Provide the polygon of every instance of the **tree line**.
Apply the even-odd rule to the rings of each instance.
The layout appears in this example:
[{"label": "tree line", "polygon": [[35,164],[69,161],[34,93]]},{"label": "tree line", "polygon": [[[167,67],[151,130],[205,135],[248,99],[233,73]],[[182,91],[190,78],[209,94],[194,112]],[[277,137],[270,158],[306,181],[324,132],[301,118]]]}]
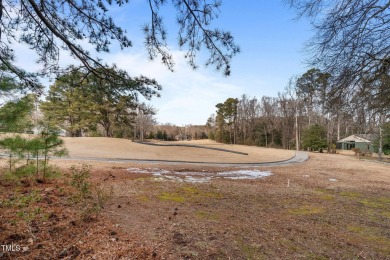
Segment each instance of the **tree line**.
[{"label": "tree line", "polygon": [[[218,105],[216,115],[208,120],[209,136],[222,142],[239,143],[249,143],[287,148],[305,148],[305,130],[320,126],[316,131],[324,135],[328,146],[349,133],[376,133],[384,147],[390,110],[390,85],[389,2],[374,0],[285,0],[297,13],[297,18],[309,17],[315,32],[306,47],[309,56],[308,63],[321,69],[309,71],[297,79],[292,79],[287,89],[276,97],[230,99]],[[131,136],[128,126],[136,122],[131,130],[133,136],[143,139],[151,124],[147,122],[154,117],[152,111],[137,104],[137,93],[148,99],[158,95],[161,88],[156,81],[142,76],[132,77],[122,70],[104,63],[98,58],[93,57],[79,42],[87,39],[97,52],[109,52],[111,43],[116,43],[122,48],[130,48],[131,42],[127,37],[124,29],[116,25],[109,13],[110,5],[124,6],[129,1],[84,1],[80,2],[68,1],[55,2],[35,1],[0,1],[0,97],[29,92],[43,93],[43,88],[38,79],[43,76],[54,76],[62,82],[56,82],[58,90],[53,89],[48,98],[48,103],[42,105],[47,124],[60,125],[74,136],[99,134],[105,136]],[[240,51],[230,33],[211,27],[211,21],[218,16],[221,1],[191,1],[182,0],[170,2],[177,10],[178,45],[186,51],[186,57],[193,68],[198,67],[194,59],[203,46],[210,54],[206,62],[229,75],[231,58]],[[151,13],[150,22],[144,26],[145,43],[150,59],[161,57],[162,62],[172,71],[174,62],[168,50],[166,40],[167,34],[159,8],[170,1],[148,1]],[[27,109],[29,97],[2,105],[0,128],[23,127],[23,109]],[[25,71],[16,64],[16,54],[12,47],[13,42],[25,43],[39,55],[37,62],[42,65],[42,70],[35,72]],[[81,63],[77,68],[60,68],[58,64],[60,51],[67,51]],[[54,113],[56,107],[55,103],[65,105],[64,100],[57,100],[56,92],[62,92],[71,97],[64,109],[68,114]],[[83,85],[67,91],[63,85],[78,83]],[[83,105],[93,106],[94,110],[86,114]],[[85,97],[85,103],[76,98]],[[72,83],[72,77],[79,79]],[[104,99],[108,105],[102,105]]]},{"label": "tree line", "polygon": [[[14,99],[4,104],[0,109],[1,120],[0,127],[0,132],[40,132],[38,128],[43,127],[65,131],[66,135],[71,137],[90,136],[121,137],[128,138],[142,135],[149,124],[153,124],[153,116],[156,112],[154,108],[138,101],[137,94],[141,91],[154,96],[156,89],[161,88],[157,83],[148,81],[147,82],[131,81],[133,82],[113,81],[101,78],[82,69],[77,69],[71,66],[66,73],[60,75],[50,87],[44,101],[39,101],[38,95],[30,94]],[[111,68],[115,74],[127,74],[115,68]]]},{"label": "tree line", "polygon": [[[389,120],[388,107],[378,110],[375,105],[367,101],[365,89],[343,96],[333,97],[332,75],[313,68],[300,76],[290,80],[286,89],[275,97],[262,96],[260,99],[243,95],[239,98],[230,98],[216,105],[216,112],[209,118],[204,126],[196,126],[190,125],[181,127],[170,124],[157,124],[155,117],[157,112],[153,107],[139,102],[134,90],[139,83],[135,82],[131,86],[112,83],[81,70],[70,67],[67,73],[60,76],[50,87],[45,101],[39,103],[36,96],[30,94],[14,102],[8,102],[0,108],[1,121],[0,130],[4,132],[28,132],[38,125],[40,119],[45,127],[61,129],[65,131],[67,136],[97,136],[131,138],[140,140],[153,139],[170,141],[174,140],[211,139],[224,143],[255,145],[267,147],[277,147],[287,149],[334,149],[337,140],[352,134],[374,134],[381,142],[377,147],[383,147],[387,152],[389,144]],[[159,85],[141,86],[151,92]],[[34,114],[38,106],[42,114]]]},{"label": "tree line", "polygon": [[[82,69],[78,69],[71,66],[66,73],[60,75],[50,87],[43,101],[37,95],[31,94],[13,99],[0,107],[0,132],[25,133],[39,133],[47,129],[69,137],[95,136],[125,138],[141,140],[150,139],[155,139],[169,141],[180,140],[203,139],[207,138],[207,129],[203,126],[188,125],[181,127],[170,124],[158,124],[156,120],[157,110],[152,106],[139,101],[135,89],[139,88],[139,82],[134,82],[130,85],[120,83],[114,84],[109,81],[95,76]],[[141,87],[147,91],[152,92],[159,88],[159,84],[150,84]]]},{"label": "tree line", "polygon": [[283,92],[279,92],[277,97],[262,96],[260,99],[243,95],[239,98],[228,98],[222,103],[216,104],[216,112],[209,117],[206,124],[209,130],[209,137],[219,142],[237,144],[257,145],[267,147],[277,147],[287,149],[320,149],[327,148],[331,150],[340,139],[353,134],[370,134],[375,136],[378,141],[377,148],[390,148],[390,120],[389,116],[390,106],[377,108],[377,103],[367,100],[367,93],[363,87],[358,91],[335,97],[333,93],[334,89],[332,75],[314,68],[298,77],[292,78]]}]

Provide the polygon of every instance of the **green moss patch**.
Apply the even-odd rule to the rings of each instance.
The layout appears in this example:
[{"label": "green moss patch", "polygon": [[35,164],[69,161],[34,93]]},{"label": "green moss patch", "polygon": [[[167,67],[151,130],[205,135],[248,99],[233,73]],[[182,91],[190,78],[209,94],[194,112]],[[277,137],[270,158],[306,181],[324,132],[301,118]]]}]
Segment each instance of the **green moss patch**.
[{"label": "green moss patch", "polygon": [[380,228],[369,227],[361,225],[349,225],[348,227],[347,225],[347,230],[358,235],[360,238],[372,243],[373,246],[377,247],[377,250],[388,253],[390,253],[390,238],[383,234],[382,235],[383,230]]},{"label": "green moss patch", "polygon": [[182,203],[186,201],[186,198],[183,196],[175,192],[172,193],[164,192],[157,196],[160,200],[165,201],[171,201],[175,202]]},{"label": "green moss patch", "polygon": [[365,199],[358,201],[364,205],[364,206],[379,209],[383,209],[388,208],[390,207],[389,203],[384,203],[378,200],[374,199]]},{"label": "green moss patch", "polygon": [[358,192],[348,191],[344,191],[340,193],[340,196],[351,198],[358,198],[363,197],[363,194],[362,194]]},{"label": "green moss patch", "polygon": [[196,217],[203,219],[214,220],[218,220],[219,218],[219,216],[217,214],[209,212],[200,211],[196,211],[195,214]]},{"label": "green moss patch", "polygon": [[150,201],[150,198],[144,195],[142,195],[137,198],[139,201],[146,202]]}]

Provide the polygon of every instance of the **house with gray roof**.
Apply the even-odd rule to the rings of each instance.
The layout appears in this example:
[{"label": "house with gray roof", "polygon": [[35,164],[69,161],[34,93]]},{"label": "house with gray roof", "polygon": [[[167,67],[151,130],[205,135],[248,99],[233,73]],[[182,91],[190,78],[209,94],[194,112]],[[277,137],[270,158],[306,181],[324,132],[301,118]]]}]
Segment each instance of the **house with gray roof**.
[{"label": "house with gray roof", "polygon": [[350,150],[354,148],[358,148],[362,151],[373,152],[374,150],[373,143],[372,145],[372,140],[374,140],[374,136],[372,135],[351,135],[349,136],[337,141],[337,149],[346,150]]}]

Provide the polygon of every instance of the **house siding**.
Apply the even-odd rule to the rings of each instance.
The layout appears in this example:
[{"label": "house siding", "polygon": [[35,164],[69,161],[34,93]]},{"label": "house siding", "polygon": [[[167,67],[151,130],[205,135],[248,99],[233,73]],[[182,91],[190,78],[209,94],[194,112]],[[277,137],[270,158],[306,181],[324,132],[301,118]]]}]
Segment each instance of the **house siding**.
[{"label": "house siding", "polygon": [[372,142],[369,140],[365,140],[360,137],[358,137],[354,135],[353,135],[346,138],[342,139],[337,142],[337,149],[346,150],[350,150],[354,148],[357,148],[361,150],[361,151],[365,151],[374,152],[374,148]]}]

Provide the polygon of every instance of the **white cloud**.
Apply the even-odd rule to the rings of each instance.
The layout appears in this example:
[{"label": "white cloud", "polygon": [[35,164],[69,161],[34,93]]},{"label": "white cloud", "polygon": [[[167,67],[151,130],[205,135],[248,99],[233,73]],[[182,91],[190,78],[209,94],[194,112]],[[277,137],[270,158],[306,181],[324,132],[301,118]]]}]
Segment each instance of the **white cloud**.
[{"label": "white cloud", "polygon": [[222,76],[222,73],[208,70],[201,68],[197,70],[192,70],[187,64],[182,51],[172,51],[175,61],[175,71],[171,72],[157,60],[153,61],[148,60],[146,54],[138,53],[134,54],[130,53],[119,53],[107,56],[105,60],[110,63],[115,63],[119,67],[128,71],[130,75],[135,76],[142,74],[151,78],[155,78],[163,87],[161,94],[161,98],[152,98],[151,104],[158,109],[157,119],[161,123],[173,123],[178,125],[193,124],[205,124],[209,115],[215,112],[215,105],[225,100],[229,97],[237,97],[242,94],[242,89],[233,84],[226,83],[227,80]]},{"label": "white cloud", "polygon": [[[184,57],[184,52],[177,50],[171,52],[175,60],[174,72],[169,71],[159,60],[149,61],[144,48],[138,51],[133,48],[126,52],[120,51],[113,53],[103,54],[101,53],[97,55],[109,64],[115,63],[119,68],[124,69],[132,76],[144,75],[151,78],[155,78],[163,87],[160,98],[153,98],[150,102],[154,107],[158,109],[157,120],[161,123],[171,123],[179,125],[194,124],[205,124],[209,115],[215,112],[215,105],[225,100],[229,97],[238,97],[243,93],[243,89],[229,82],[230,81],[222,76],[222,72],[217,72],[209,68],[207,69],[201,67],[197,70],[191,69]],[[35,51],[29,49],[27,45],[14,43],[13,48],[17,56],[17,64],[29,71],[38,71],[42,66],[36,63],[37,57]],[[68,52],[61,51],[60,56],[60,66],[65,67],[72,64],[78,64],[79,62],[70,56]],[[96,53],[86,43],[82,45],[89,50],[94,57]],[[51,83],[47,78],[42,81],[48,87]]]},{"label": "white cloud", "polygon": [[[215,105],[229,97],[235,97],[242,94],[240,88],[232,84],[227,83],[221,72],[216,72],[209,69],[200,68],[196,70],[191,69],[184,57],[184,53],[178,50],[172,51],[175,61],[174,72],[169,71],[159,60],[149,61],[144,49],[138,51],[131,49],[126,52],[122,51],[111,54],[102,54],[98,55],[109,64],[115,63],[119,68],[124,69],[132,76],[144,75],[151,78],[155,78],[163,87],[160,98],[154,98],[150,101],[153,106],[158,109],[157,120],[161,123],[173,123],[178,125],[193,124],[204,124],[210,114],[215,113]],[[14,43],[13,48],[17,56],[16,64],[29,71],[37,71],[43,67],[35,62],[39,58],[34,50],[29,49],[27,45],[23,44]],[[61,51],[60,56],[60,66],[65,67],[71,64],[80,63],[68,54],[68,52]],[[47,86],[51,84],[46,78],[42,81]],[[83,44],[83,46],[88,48],[88,44]],[[94,51],[89,49],[94,56]]]}]

